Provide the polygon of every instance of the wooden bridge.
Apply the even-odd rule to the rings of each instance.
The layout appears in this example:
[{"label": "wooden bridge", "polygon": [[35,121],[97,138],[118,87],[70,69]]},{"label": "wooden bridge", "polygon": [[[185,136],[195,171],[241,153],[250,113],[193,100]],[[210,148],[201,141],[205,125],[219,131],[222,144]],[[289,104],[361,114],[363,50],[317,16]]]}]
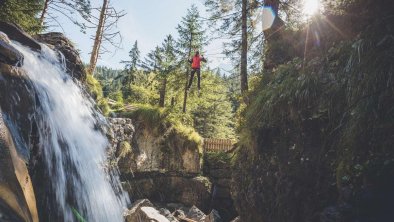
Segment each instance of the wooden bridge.
[{"label": "wooden bridge", "polygon": [[235,143],[235,141],[230,139],[221,139],[205,138],[203,144],[204,152],[226,152],[232,150]]}]

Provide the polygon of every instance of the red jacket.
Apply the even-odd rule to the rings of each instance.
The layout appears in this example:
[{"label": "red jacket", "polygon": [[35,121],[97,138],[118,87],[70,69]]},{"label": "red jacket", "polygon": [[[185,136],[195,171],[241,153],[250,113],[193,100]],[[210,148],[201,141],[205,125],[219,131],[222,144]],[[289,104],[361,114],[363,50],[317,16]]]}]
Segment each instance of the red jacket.
[{"label": "red jacket", "polygon": [[201,61],[206,62],[205,58],[198,56],[194,56],[191,60],[193,70],[194,69],[199,69],[200,67]]}]

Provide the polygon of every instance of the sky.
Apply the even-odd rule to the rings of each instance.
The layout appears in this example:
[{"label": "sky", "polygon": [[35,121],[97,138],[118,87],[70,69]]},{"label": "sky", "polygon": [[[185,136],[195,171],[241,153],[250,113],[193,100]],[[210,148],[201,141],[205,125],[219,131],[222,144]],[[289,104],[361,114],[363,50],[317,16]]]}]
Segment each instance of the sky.
[{"label": "sky", "polygon": [[[186,14],[188,9],[194,3],[199,9],[202,17],[208,17],[205,7],[202,0],[111,0],[112,6],[127,13],[119,22],[118,27],[123,39],[121,49],[115,50],[111,53],[107,53],[99,59],[97,64],[119,69],[124,68],[120,61],[128,59],[128,53],[137,39],[142,58],[156,46],[160,45],[168,34],[172,34],[175,39],[178,37],[176,28]],[[87,63],[89,62],[89,54],[92,49],[93,41],[90,36],[96,31],[92,30],[87,34],[81,33],[79,28],[61,15],[58,15],[58,20],[62,27],[51,27],[49,31],[60,31],[65,33],[75,44],[81,53],[82,60]],[[225,56],[220,54],[223,48],[222,40],[213,40],[206,48],[206,56],[209,62],[209,68],[215,68],[220,67],[228,70],[230,66],[229,60],[222,58]],[[91,0],[93,6],[100,6],[103,2],[100,0]],[[50,25],[56,25],[53,21]],[[208,36],[210,35],[208,30]]]}]

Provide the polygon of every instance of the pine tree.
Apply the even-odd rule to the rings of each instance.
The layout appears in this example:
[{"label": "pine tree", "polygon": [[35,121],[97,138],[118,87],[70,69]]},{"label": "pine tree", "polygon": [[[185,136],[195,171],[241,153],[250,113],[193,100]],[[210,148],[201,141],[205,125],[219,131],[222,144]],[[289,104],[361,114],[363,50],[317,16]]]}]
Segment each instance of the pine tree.
[{"label": "pine tree", "polygon": [[125,61],[121,61],[121,63],[125,64],[125,67],[122,75],[121,75],[117,78],[120,79],[122,84],[122,91],[124,98],[127,98],[129,93],[132,82],[135,80],[135,76],[138,68],[140,64],[140,51],[138,47],[138,43],[136,40],[132,48],[129,52],[129,59],[131,60]]},{"label": "pine tree", "polygon": [[160,83],[159,96],[160,94],[159,103],[160,108],[165,106],[165,101],[167,86],[168,77],[172,71],[173,71],[177,68],[176,55],[175,46],[175,42],[172,36],[168,35],[160,47],[157,46],[153,51],[149,53],[144,63],[144,68],[148,71],[157,73],[157,78]]},{"label": "pine tree", "polygon": [[248,42],[248,12],[248,0],[242,0],[241,19],[241,53],[240,72],[241,88],[241,92],[244,93],[248,91],[248,74],[247,70]]},{"label": "pine tree", "polygon": [[38,19],[37,15],[40,11],[42,9],[42,5],[40,0],[0,0],[0,20],[17,24],[26,31],[31,33],[35,33],[40,32],[42,28]]},{"label": "pine tree", "polygon": [[[229,0],[225,1],[219,0],[205,0],[205,4],[211,14],[210,19],[212,25],[217,27],[216,32],[221,33],[219,37],[225,37],[230,39],[231,41],[225,44],[226,48],[224,52],[227,56],[234,58],[236,68],[239,70],[240,82],[242,93],[248,92],[248,82],[249,68],[261,69],[262,51],[264,40],[264,34],[260,27],[256,26],[263,23],[261,14],[263,6],[266,7],[270,7],[274,12],[276,16],[274,26],[277,28],[271,32],[275,33],[278,28],[284,22],[278,17],[279,0],[268,0],[264,1],[258,0]],[[285,0],[286,4],[293,0]]]},{"label": "pine tree", "polygon": [[183,112],[186,113],[187,96],[187,92],[188,76],[190,72],[190,65],[186,62],[190,57],[193,50],[199,50],[201,53],[204,45],[206,45],[206,41],[205,30],[203,29],[203,25],[200,19],[200,15],[198,10],[196,6],[192,4],[192,7],[188,11],[186,16],[182,18],[181,24],[178,25],[177,29],[179,36],[177,43],[177,50],[180,57],[183,60],[186,67],[186,78],[185,83],[186,81],[184,92]]},{"label": "pine tree", "polygon": [[206,0],[205,4],[211,14],[210,21],[215,25],[219,26],[217,30],[221,35],[221,37],[226,37],[231,39],[231,43],[226,43],[226,47],[225,54],[232,57],[236,60],[240,59],[240,63],[236,63],[240,71],[240,82],[242,94],[248,90],[248,51],[249,43],[248,45],[249,36],[251,32],[250,27],[250,18],[253,6],[256,0],[248,1],[250,0],[230,0],[226,1],[216,0]]},{"label": "pine tree", "polygon": [[165,82],[164,82],[159,90],[160,97],[159,101],[159,105],[160,107],[164,107],[165,94],[166,83],[166,75],[165,77],[166,68],[164,65],[164,61],[165,57],[163,48],[156,46],[155,49],[148,53],[148,54],[144,61],[143,66],[147,72],[155,73],[156,78],[160,83],[161,81],[159,80],[164,80]]},{"label": "pine tree", "polygon": [[126,72],[130,75],[130,79],[132,82],[133,78],[133,74],[137,69],[140,64],[140,51],[138,47],[138,41],[135,41],[132,48],[129,52],[129,56],[130,60],[126,61],[122,61],[121,63],[124,63]]},{"label": "pine tree", "polygon": [[172,71],[173,72],[177,67],[176,61],[175,46],[175,42],[172,36],[168,35],[164,41],[162,45],[163,54],[164,56],[163,67],[163,71],[160,76],[161,81],[160,98],[159,105],[162,107],[166,106],[165,105],[165,100],[167,89],[167,85],[168,77]]}]

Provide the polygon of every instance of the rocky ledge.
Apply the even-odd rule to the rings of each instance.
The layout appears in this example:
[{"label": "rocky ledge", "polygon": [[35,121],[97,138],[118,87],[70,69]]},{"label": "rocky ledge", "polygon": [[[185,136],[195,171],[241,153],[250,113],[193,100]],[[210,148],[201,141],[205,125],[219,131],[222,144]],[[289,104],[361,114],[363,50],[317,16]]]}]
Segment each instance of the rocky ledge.
[{"label": "rocky ledge", "polygon": [[127,221],[196,221],[201,222],[220,221],[227,222],[237,216],[231,197],[229,185],[231,172],[227,165],[217,168],[208,164],[203,167],[208,169],[203,173],[201,147],[169,126],[160,126],[160,124],[152,128],[145,123],[138,119],[122,118],[108,118],[110,129],[108,135],[111,143],[113,158],[119,168],[123,187],[129,194],[132,200],[137,200],[127,214]]},{"label": "rocky ledge", "polygon": [[146,199],[144,199],[135,201],[132,208],[125,213],[126,222],[133,222],[137,221],[144,222],[149,222],[153,221],[158,222],[184,222],[182,221],[191,222],[223,222],[219,214],[216,210],[212,210],[208,215],[205,214],[199,209],[195,206],[190,207],[186,207],[181,205],[172,204],[168,204],[165,206],[156,206]]}]

